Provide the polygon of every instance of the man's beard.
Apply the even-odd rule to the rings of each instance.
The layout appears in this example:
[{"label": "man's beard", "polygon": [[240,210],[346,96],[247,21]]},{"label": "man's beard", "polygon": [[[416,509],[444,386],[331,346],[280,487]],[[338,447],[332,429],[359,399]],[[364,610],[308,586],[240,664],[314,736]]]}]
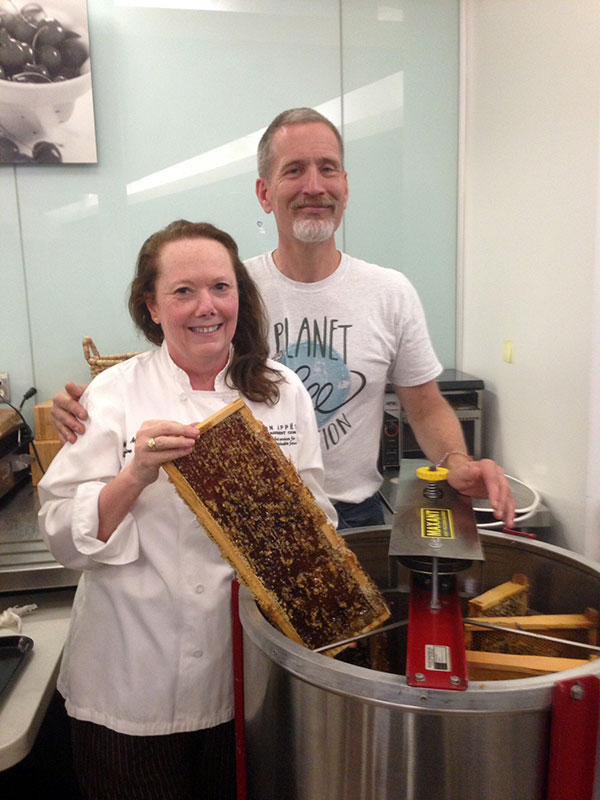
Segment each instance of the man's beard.
[{"label": "man's beard", "polygon": [[319,243],[327,241],[332,237],[335,231],[335,223],[331,220],[303,218],[301,219],[295,219],[293,223],[293,233],[295,238],[304,243]]}]

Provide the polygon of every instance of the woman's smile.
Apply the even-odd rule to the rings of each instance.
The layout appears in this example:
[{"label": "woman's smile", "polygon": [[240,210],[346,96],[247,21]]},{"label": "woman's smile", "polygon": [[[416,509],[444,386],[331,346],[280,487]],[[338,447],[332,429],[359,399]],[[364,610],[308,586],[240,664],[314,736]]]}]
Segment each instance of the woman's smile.
[{"label": "woman's smile", "polygon": [[218,325],[213,325],[209,327],[202,327],[198,326],[190,327],[189,329],[192,333],[197,334],[201,334],[203,335],[213,333],[221,328],[221,324],[216,324]]}]

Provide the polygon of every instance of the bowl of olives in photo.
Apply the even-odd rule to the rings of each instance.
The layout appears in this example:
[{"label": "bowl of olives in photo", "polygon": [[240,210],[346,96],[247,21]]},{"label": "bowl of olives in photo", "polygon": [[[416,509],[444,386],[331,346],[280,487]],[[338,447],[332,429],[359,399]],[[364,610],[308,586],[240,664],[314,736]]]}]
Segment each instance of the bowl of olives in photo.
[{"label": "bowl of olives in photo", "polygon": [[60,9],[32,2],[20,4],[10,0],[0,0],[0,126],[5,132],[23,142],[39,137],[59,124],[69,119],[77,99],[91,89],[88,37],[85,0],[61,0]]}]

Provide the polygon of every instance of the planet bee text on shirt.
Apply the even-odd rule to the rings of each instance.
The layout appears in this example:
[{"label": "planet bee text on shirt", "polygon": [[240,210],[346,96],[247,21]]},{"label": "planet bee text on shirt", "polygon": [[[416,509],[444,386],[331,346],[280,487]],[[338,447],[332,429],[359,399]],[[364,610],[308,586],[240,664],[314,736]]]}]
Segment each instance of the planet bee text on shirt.
[{"label": "planet bee text on shirt", "polygon": [[378,490],[381,478],[376,468],[383,416],[385,387],[388,382],[401,386],[419,385],[436,377],[442,369],[430,341],[421,304],[414,287],[401,273],[362,261],[343,254],[337,270],[323,281],[308,284],[290,280],[278,270],[270,253],[245,262],[263,297],[269,317],[269,340],[272,356],[296,372],[309,392],[316,415],[325,469],[325,489],[334,501],[358,502]]}]

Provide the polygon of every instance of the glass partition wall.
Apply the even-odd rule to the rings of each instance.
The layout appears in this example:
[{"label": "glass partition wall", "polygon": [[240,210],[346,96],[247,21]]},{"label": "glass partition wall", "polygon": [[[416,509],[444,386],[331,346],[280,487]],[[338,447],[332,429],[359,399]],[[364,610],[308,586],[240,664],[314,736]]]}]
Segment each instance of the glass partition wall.
[{"label": "glass partition wall", "polygon": [[152,0],[88,0],[98,164],[0,166],[0,257],[2,284],[0,295],[0,372],[9,372],[13,401],[18,402],[32,383],[39,393],[25,408],[31,424],[31,404],[49,399],[69,379],[85,383],[90,378],[80,342],[90,335],[102,354],[143,349],[126,311],[126,295],[138,248],[147,235],[177,217],[208,220],[232,233],[244,258],[275,248],[276,234],[273,218],[264,214],[254,194],[256,144],[267,123],[284,108],[314,106],[339,125],[345,137],[350,188],[349,206],[337,237],[338,247],[362,258],[403,271],[417,287],[424,304],[436,350],[445,367],[455,367],[456,180],[457,168],[459,0]]}]

